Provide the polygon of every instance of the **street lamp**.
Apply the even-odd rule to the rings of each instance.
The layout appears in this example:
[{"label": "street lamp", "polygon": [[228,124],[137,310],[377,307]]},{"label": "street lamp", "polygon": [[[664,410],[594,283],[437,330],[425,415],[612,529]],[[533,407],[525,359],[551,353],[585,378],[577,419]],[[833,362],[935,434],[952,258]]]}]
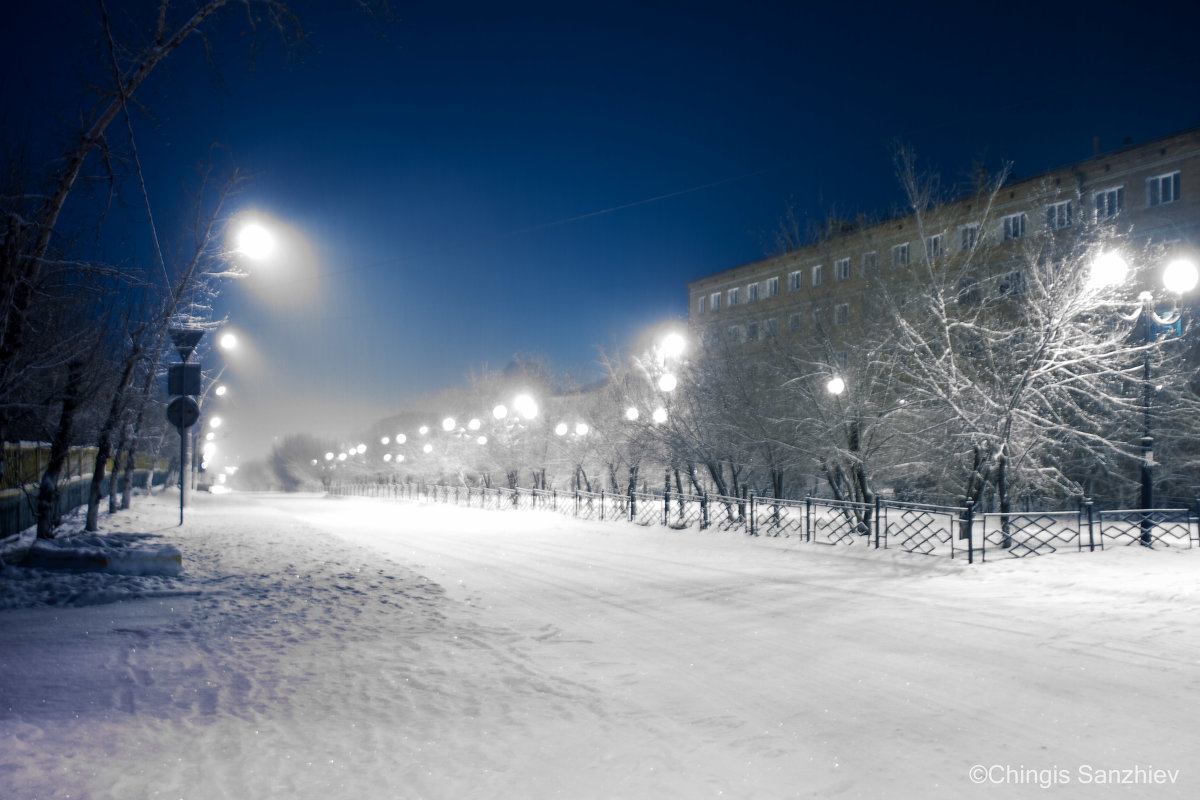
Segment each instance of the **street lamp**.
[{"label": "street lamp", "polygon": [[275,237],[268,229],[257,223],[248,223],[241,228],[236,237],[237,251],[250,258],[258,260],[268,257],[275,250]]},{"label": "street lamp", "polygon": [[[1174,296],[1172,310],[1165,315],[1161,315],[1156,311],[1153,293],[1145,290],[1138,295],[1138,307],[1132,314],[1122,317],[1127,321],[1136,323],[1136,329],[1140,331],[1143,349],[1143,435],[1141,439],[1142,458],[1140,467],[1142,526],[1141,544],[1148,547],[1153,544],[1152,525],[1147,512],[1154,507],[1153,469],[1155,465],[1151,427],[1151,397],[1153,389],[1151,370],[1150,344],[1159,338],[1160,333],[1165,336],[1180,323],[1182,315],[1179,299],[1181,295],[1195,288],[1198,278],[1197,268],[1189,259],[1175,259],[1168,264],[1162,275],[1163,286]],[[1118,253],[1106,253],[1098,258],[1093,264],[1090,286],[1096,289],[1116,285],[1124,280],[1129,268]]]}]

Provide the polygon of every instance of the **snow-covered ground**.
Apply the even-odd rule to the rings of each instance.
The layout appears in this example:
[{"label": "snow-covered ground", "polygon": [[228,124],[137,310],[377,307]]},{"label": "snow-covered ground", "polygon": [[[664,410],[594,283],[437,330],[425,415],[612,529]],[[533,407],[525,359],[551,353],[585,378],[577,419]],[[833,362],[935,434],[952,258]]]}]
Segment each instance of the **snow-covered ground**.
[{"label": "snow-covered ground", "polygon": [[566,519],[548,514],[486,511],[307,496],[196,496],[185,526],[177,528],[177,495],[166,494],[106,520],[107,530],[180,549],[185,570],[178,577],[5,569],[0,578],[0,729],[0,798],[309,798],[359,800],[406,798],[746,798],[1195,797],[1200,790],[1200,617],[1200,550],[1148,551],[1135,547],[980,565],[888,552]]}]

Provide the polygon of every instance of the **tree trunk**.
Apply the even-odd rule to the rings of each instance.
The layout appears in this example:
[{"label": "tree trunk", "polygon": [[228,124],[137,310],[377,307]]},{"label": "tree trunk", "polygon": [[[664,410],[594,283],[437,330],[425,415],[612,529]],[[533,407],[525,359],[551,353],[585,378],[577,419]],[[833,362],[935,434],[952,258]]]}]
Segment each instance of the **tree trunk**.
[{"label": "tree trunk", "polygon": [[98,513],[108,459],[112,451],[112,438],[122,413],[127,389],[137,363],[141,356],[140,346],[135,345],[128,357],[120,380],[115,388],[109,413],[99,434],[95,466],[89,492],[89,498],[85,530],[95,532],[98,528]]},{"label": "tree trunk", "polygon": [[37,539],[52,538],[57,519],[58,500],[59,496],[58,483],[62,469],[68,457],[74,421],[79,402],[79,388],[83,367],[83,361],[74,360],[69,363],[58,428],[52,441],[49,462],[42,476],[37,501]]}]

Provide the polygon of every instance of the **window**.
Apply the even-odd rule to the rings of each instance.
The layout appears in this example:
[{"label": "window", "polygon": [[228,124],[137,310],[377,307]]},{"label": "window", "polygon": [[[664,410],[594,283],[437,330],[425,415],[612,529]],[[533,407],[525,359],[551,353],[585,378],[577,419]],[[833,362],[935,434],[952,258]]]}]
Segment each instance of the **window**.
[{"label": "window", "polygon": [[708,299],[707,296],[702,295],[698,298],[697,305],[697,310],[698,314],[704,314],[707,310],[707,303]]},{"label": "window", "polygon": [[940,256],[942,251],[942,234],[937,234],[927,238],[926,243],[927,257],[932,260]]},{"label": "window", "polygon": [[718,311],[721,307],[721,292],[715,292],[710,295],[710,306],[713,311]]},{"label": "window", "polygon": [[1025,280],[1022,273],[1014,270],[999,277],[998,286],[999,293],[1003,296],[1025,295]]},{"label": "window", "polygon": [[766,293],[767,297],[776,297],[779,293],[779,277],[773,277],[766,280]]},{"label": "window", "polygon": [[1175,202],[1180,199],[1180,171],[1152,177],[1146,181],[1146,187],[1147,207],[1157,206]]},{"label": "window", "polygon": [[1051,230],[1060,230],[1071,226],[1072,222],[1072,209],[1070,201],[1065,201],[1048,205],[1046,212],[1046,221],[1047,227]]},{"label": "window", "polygon": [[766,335],[770,338],[775,338],[778,333],[778,322],[777,318],[769,318],[766,322]]},{"label": "window", "polygon": [[823,265],[819,265],[812,267],[812,272],[811,285],[815,287],[822,285],[823,273]]},{"label": "window", "polygon": [[850,259],[848,258],[835,260],[835,280],[842,281],[849,279],[850,275]]},{"label": "window", "polygon": [[1095,205],[1096,219],[1101,220],[1113,218],[1124,208],[1124,187],[1120,186],[1100,191],[1095,194]]},{"label": "window", "polygon": [[728,327],[728,342],[731,344],[737,344],[742,342],[742,329],[737,325]]},{"label": "window", "polygon": [[878,255],[876,251],[862,254],[862,272],[864,276],[868,276],[878,274]]},{"label": "window", "polygon": [[1001,221],[1002,225],[1002,238],[1006,241],[1018,239],[1025,235],[1027,218],[1026,213],[1020,213],[1003,217]]},{"label": "window", "polygon": [[909,263],[909,252],[908,243],[896,245],[891,248],[891,263],[892,267],[906,267]]},{"label": "window", "polygon": [[746,326],[746,335],[747,341],[757,341],[759,337],[759,324],[756,322],[749,322]]},{"label": "window", "polygon": [[728,306],[731,308],[739,304],[739,288],[733,288],[728,290],[727,294],[728,296]]},{"label": "window", "polygon": [[977,244],[978,240],[979,223],[969,223],[960,227],[960,251],[969,251],[974,249]]},{"label": "window", "polygon": [[759,282],[755,282],[747,285],[747,302],[753,303],[758,301],[759,297]]},{"label": "window", "polygon": [[788,292],[795,291],[802,289],[802,271],[798,270],[796,271],[788,272]]},{"label": "window", "polygon": [[847,323],[849,319],[849,304],[843,303],[835,305],[834,310],[834,317],[833,321],[835,325],[842,325]]},{"label": "window", "polygon": [[799,313],[792,313],[788,315],[788,331],[793,334],[801,332],[802,327],[802,315]]}]

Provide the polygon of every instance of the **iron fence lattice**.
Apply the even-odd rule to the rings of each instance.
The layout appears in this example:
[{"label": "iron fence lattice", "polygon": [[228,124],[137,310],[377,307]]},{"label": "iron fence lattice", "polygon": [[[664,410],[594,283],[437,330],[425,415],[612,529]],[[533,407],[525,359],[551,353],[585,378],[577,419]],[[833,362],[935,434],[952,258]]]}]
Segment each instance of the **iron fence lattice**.
[{"label": "iron fence lattice", "polygon": [[961,531],[963,509],[954,507],[919,503],[910,503],[891,501],[877,502],[878,509],[877,524],[883,547],[924,555],[955,555],[955,533]]},{"label": "iron fence lattice", "polygon": [[1149,509],[1143,510],[1099,511],[1100,541],[1102,546],[1107,543],[1123,545],[1141,544],[1150,547],[1161,545],[1168,547],[1191,547],[1196,521],[1187,509]]},{"label": "iron fence lattice", "polygon": [[819,543],[848,545],[863,542],[869,543],[871,530],[869,522],[874,510],[873,504],[844,501],[809,498],[806,502],[806,510],[808,539]]},{"label": "iron fence lattice", "polygon": [[764,497],[755,499],[752,507],[755,533],[768,536],[804,537],[806,532],[806,502]]},{"label": "iron fence lattice", "polygon": [[1047,512],[989,513],[983,515],[982,551],[985,558],[989,547],[1011,557],[1017,558],[1053,554],[1065,547],[1073,547],[1078,552],[1084,545],[1084,517],[1082,511],[1069,512]]}]

